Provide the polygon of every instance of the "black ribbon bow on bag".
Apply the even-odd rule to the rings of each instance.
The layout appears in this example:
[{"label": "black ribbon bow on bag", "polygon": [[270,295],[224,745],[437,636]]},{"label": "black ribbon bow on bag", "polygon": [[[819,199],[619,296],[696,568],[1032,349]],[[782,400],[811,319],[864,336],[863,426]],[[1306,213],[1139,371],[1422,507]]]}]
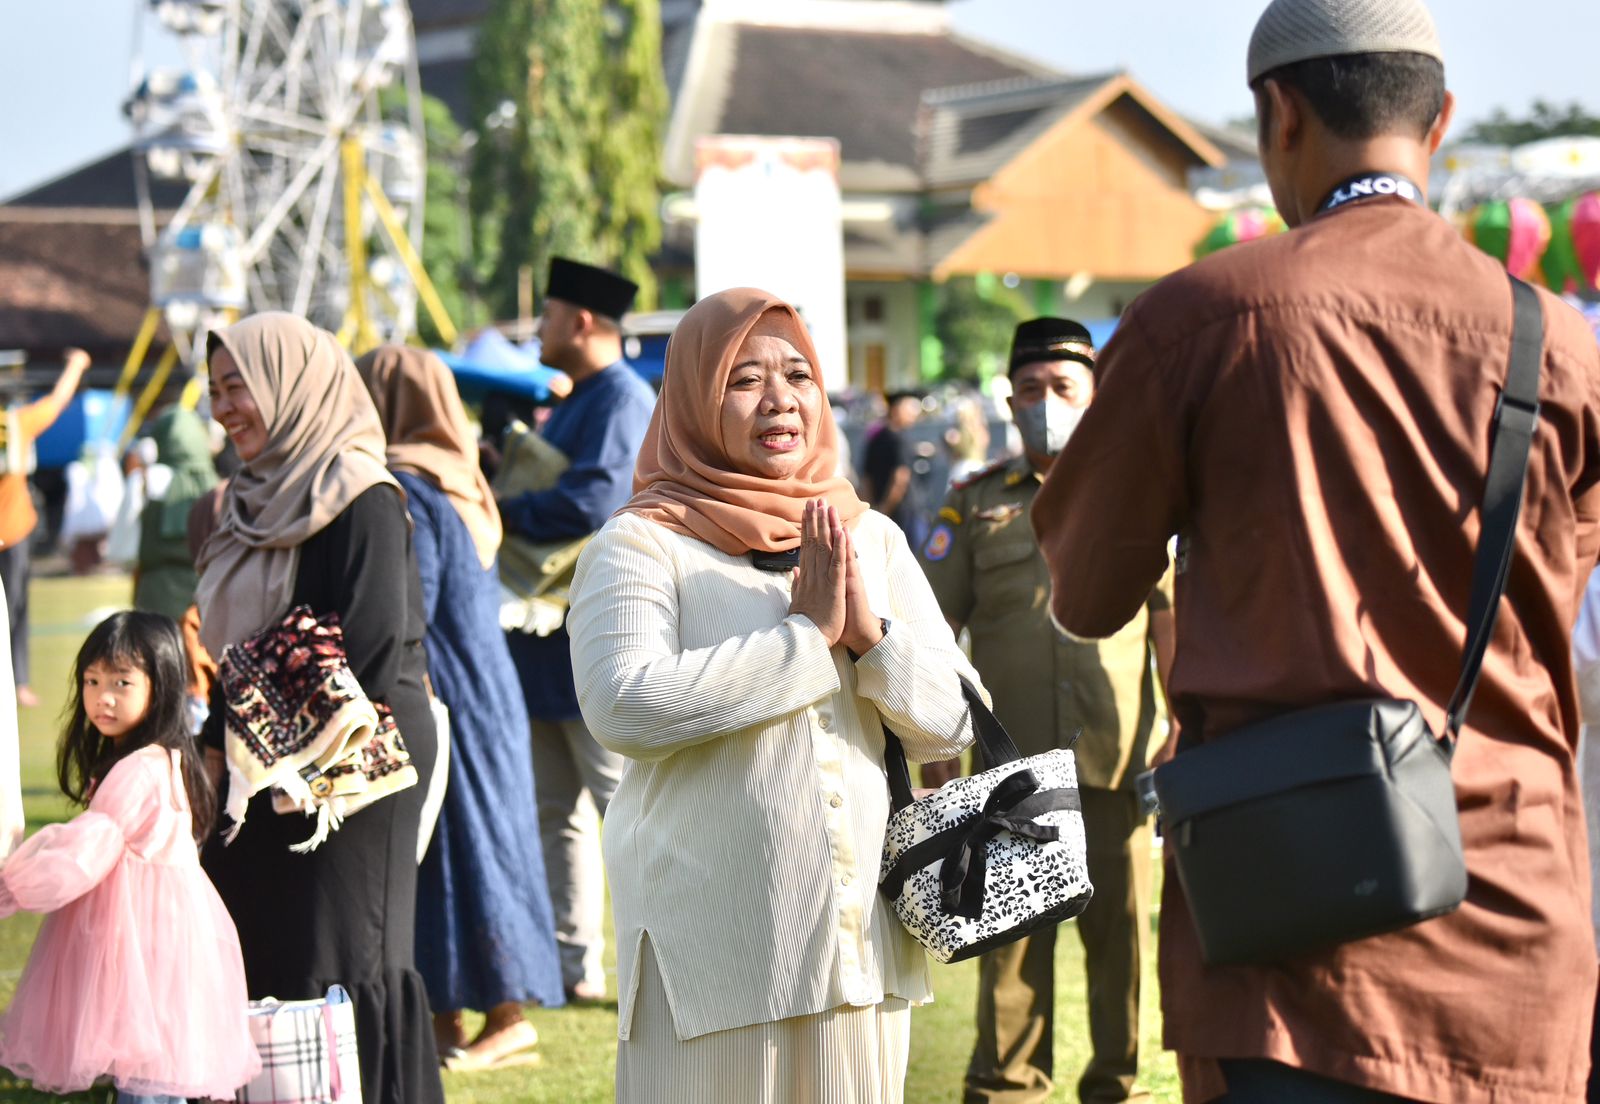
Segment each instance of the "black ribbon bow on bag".
[{"label": "black ribbon bow on bag", "polygon": [[1040,791],[1038,779],[1030,770],[1019,770],[1007,776],[994,787],[977,817],[960,825],[953,849],[941,865],[941,905],[948,914],[974,920],[982,914],[987,872],[987,843],[1004,830],[1043,843],[1059,841],[1058,827],[1034,823],[1033,817],[1066,804],[1058,796],[1065,797],[1070,791]]}]

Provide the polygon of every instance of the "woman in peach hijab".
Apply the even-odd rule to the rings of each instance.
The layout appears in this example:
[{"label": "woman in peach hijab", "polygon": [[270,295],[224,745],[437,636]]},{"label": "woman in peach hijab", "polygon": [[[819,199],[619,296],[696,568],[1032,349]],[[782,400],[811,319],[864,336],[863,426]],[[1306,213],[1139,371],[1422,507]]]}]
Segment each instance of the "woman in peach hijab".
[{"label": "woman in peach hijab", "polygon": [[835,471],[835,432],[813,344],[792,308],[764,291],[736,289],[708,297],[686,313],[670,343],[663,391],[637,464],[634,499],[595,536],[578,566],[568,624],[583,715],[599,742],[627,758],[608,816],[604,844],[618,944],[619,1008],[618,1100],[667,1104],[704,1100],[899,1102],[903,1095],[910,1007],[931,997],[926,959],[875,891],[888,804],[883,761],[885,724],[894,729],[914,762],[956,755],[972,738],[957,673],[977,683],[898,527],[862,503]]}]

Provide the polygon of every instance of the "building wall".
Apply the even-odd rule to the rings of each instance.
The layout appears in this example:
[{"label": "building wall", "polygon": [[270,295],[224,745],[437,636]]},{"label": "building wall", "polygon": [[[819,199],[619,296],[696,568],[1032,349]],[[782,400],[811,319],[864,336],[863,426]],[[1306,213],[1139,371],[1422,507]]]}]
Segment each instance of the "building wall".
[{"label": "building wall", "polygon": [[846,287],[846,316],[850,385],[857,390],[876,391],[916,385],[920,380],[920,335],[916,281],[848,281]]},{"label": "building wall", "polygon": [[990,214],[992,219],[940,265],[940,276],[983,272],[1013,272],[1023,277],[1064,279],[1086,272],[1098,280],[1150,281],[1189,262],[1192,248],[1208,229],[1211,218],[1188,193],[1185,174],[1195,157],[1125,97],[1086,119],[1078,119],[1046,136],[973,193],[973,206]]}]

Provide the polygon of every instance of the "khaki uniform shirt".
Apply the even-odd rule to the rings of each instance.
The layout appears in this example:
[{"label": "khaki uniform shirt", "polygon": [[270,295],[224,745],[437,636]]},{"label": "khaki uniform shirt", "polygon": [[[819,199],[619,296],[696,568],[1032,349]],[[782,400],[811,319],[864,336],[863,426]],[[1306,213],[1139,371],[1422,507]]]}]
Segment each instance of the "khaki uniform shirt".
[{"label": "khaki uniform shirt", "polygon": [[1025,756],[1072,745],[1081,785],[1105,789],[1128,789],[1166,739],[1165,708],[1157,688],[1148,635],[1148,609],[1169,607],[1168,592],[1159,587],[1129,623],[1107,639],[1086,642],[1069,639],[1053,625],[1048,610],[1050,579],[1028,516],[1040,479],[1024,456],[990,466],[953,487],[922,553],[926,573],[947,618],[970,629],[974,664],[992,696],[996,714]]},{"label": "khaki uniform shirt", "polygon": [[[1227,249],[1161,281],[1132,304],[1098,364],[1095,400],[1039,494],[1034,519],[1055,580],[1053,612],[1067,631],[1090,637],[1114,630],[1136,612],[1167,565],[1169,536],[1180,535],[1172,699],[1185,733],[1209,742],[1258,719],[1325,702],[1385,695],[1416,701],[1437,733],[1459,673],[1495,407],[1506,375],[1513,310],[1506,272],[1434,213],[1400,198],[1377,198],[1334,210],[1276,237]],[[1584,819],[1575,763],[1580,718],[1569,644],[1580,598],[1600,548],[1600,347],[1578,313],[1541,290],[1545,326],[1537,421],[1508,587],[1452,764],[1469,885],[1465,904],[1447,916],[1268,967],[1204,968],[1180,883],[1168,871],[1161,914],[1161,991],[1166,1046],[1179,1052],[1187,1099],[1206,1100],[1223,1090],[1213,1057],[1265,1057],[1404,1097],[1455,1104],[1523,1104],[1583,1100],[1596,977]]]}]

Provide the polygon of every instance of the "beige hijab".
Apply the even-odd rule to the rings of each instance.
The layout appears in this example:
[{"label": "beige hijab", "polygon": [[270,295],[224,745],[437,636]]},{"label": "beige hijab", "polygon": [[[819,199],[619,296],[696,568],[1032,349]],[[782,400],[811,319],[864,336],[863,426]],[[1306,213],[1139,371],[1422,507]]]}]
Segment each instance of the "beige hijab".
[{"label": "beige hijab", "polygon": [[759,323],[775,327],[820,371],[813,343],[792,307],[765,291],[741,287],[703,298],[682,317],[669,342],[663,388],[637,461],[633,498],[619,511],[638,514],[677,532],[698,538],[733,556],[750,550],[783,551],[798,547],[805,502],[823,497],[850,523],[868,510],[847,481],[837,476],[837,429],[824,393],[815,439],[800,469],[791,478],[776,480],[735,472],[720,434],[721,407],[730,370],[743,340]]},{"label": "beige hijab", "polygon": [[397,485],[384,464],[385,439],[375,408],[350,359],[331,334],[290,313],[272,312],[253,315],[211,336],[212,347],[229,351],[264,421],[268,439],[261,453],[243,465],[227,484],[214,527],[196,561],[201,577],[196,599],[202,618],[201,639],[213,655],[261,630],[289,610],[301,544],[331,523],[363,492],[379,484]]},{"label": "beige hijab", "polygon": [[438,357],[426,350],[396,345],[383,345],[359,358],[355,364],[372,398],[388,440],[387,459],[390,471],[405,471],[420,476],[443,491],[469,531],[484,569],[493,565],[502,537],[502,523],[490,486],[479,465],[476,442],[452,374]]}]

